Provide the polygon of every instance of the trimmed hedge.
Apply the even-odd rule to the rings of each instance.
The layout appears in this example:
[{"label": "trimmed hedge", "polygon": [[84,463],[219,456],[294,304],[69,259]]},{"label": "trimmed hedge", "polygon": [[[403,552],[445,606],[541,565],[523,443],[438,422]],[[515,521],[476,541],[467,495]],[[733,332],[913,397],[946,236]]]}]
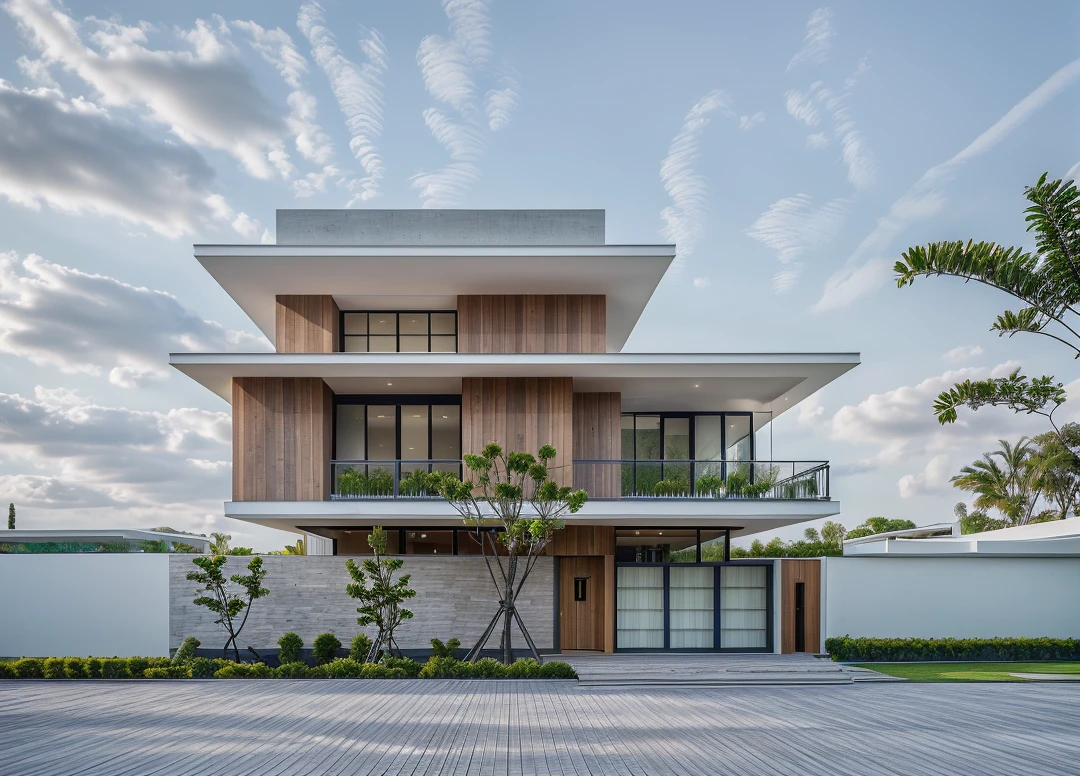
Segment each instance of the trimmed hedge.
[{"label": "trimmed hedge", "polygon": [[348,678],[365,679],[575,679],[576,674],[571,666],[563,662],[540,663],[532,659],[520,659],[507,666],[492,658],[486,658],[470,663],[450,657],[431,657],[424,665],[408,658],[385,658],[379,663],[365,663],[348,658],[339,658],[313,668],[298,660],[273,668],[262,663],[246,664],[223,659],[195,657],[187,663],[176,663],[167,658],[70,658],[25,658],[12,662],[0,662],[0,679],[254,679],[273,678],[296,679],[313,678],[336,679]]},{"label": "trimmed hedge", "polygon": [[951,638],[932,639],[914,638],[877,638],[844,636],[825,639],[825,647],[833,661],[854,662],[955,661],[991,662],[995,661],[1080,660],[1080,639],[1038,638],[993,638],[989,639],[967,638],[963,639]]}]

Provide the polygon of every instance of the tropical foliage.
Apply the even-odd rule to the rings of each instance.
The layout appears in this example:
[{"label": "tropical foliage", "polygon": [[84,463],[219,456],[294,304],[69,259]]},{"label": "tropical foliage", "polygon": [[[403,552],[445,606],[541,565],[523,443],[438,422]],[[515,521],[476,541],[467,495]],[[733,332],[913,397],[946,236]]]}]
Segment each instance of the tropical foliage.
[{"label": "tropical foliage", "polygon": [[[249,574],[235,574],[226,580],[224,569],[229,558],[223,555],[193,557],[192,563],[200,570],[187,573],[187,579],[198,583],[202,586],[196,593],[203,593],[194,599],[194,604],[205,607],[219,618],[215,621],[229,635],[223,647],[223,658],[228,652],[228,648],[232,645],[235,661],[239,661],[238,637],[247,621],[253,600],[269,595],[270,591],[262,586],[266,573],[262,568],[262,559],[257,556],[252,558],[247,567]],[[230,587],[230,582],[243,589],[240,595],[234,594]],[[244,617],[237,621],[242,612]]]},{"label": "tropical foliage", "polygon": [[374,526],[367,540],[374,557],[365,559],[360,567],[351,559],[345,563],[353,582],[346,587],[350,596],[360,601],[358,623],[362,626],[375,626],[376,636],[368,648],[367,662],[374,662],[384,650],[392,655],[400,656],[400,651],[394,639],[394,630],[405,620],[413,618],[413,612],[403,607],[404,602],[416,596],[416,591],[408,587],[411,575],[405,574],[395,579],[395,575],[405,565],[401,557],[386,557],[387,537],[381,526]]}]

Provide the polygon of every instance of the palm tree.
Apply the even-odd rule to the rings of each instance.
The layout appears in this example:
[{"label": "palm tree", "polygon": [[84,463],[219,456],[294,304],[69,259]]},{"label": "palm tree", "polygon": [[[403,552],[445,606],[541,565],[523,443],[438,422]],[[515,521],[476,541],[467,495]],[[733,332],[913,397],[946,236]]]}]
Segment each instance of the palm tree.
[{"label": "palm tree", "polygon": [[1042,483],[1038,467],[1033,465],[1031,459],[1032,449],[1028,438],[1023,436],[1015,446],[1004,440],[998,440],[1002,448],[991,453],[985,453],[981,459],[961,469],[961,474],[952,478],[954,487],[975,493],[974,506],[979,509],[996,509],[1001,513],[1006,525],[1027,525],[1042,492]]},{"label": "palm tree", "polygon": [[[992,242],[946,241],[908,249],[894,267],[899,288],[912,285],[917,277],[946,275],[976,282],[1004,291],[1024,305],[1016,311],[1003,311],[990,328],[1001,336],[1013,336],[1021,331],[1048,337],[1063,345],[1080,359],[1080,194],[1074,181],[1048,180],[1044,173],[1035,186],[1025,188],[1025,197],[1031,204],[1025,211],[1028,231],[1035,232],[1035,250],[1031,252],[1019,247],[1005,247]],[[1029,381],[1017,372],[1009,377],[961,383],[940,395],[933,409],[942,424],[956,421],[956,409],[962,405],[975,409],[987,405],[1007,406],[1016,411],[1046,416],[1063,443],[1068,445],[1051,415],[1065,399],[1064,387],[1050,376]]]},{"label": "palm tree", "polygon": [[293,545],[286,545],[282,553],[284,555],[306,555],[306,543],[305,539],[301,538]]},{"label": "palm tree", "polygon": [[210,555],[227,555],[230,549],[229,544],[232,537],[228,534],[217,532],[211,534],[213,540],[209,544]]}]

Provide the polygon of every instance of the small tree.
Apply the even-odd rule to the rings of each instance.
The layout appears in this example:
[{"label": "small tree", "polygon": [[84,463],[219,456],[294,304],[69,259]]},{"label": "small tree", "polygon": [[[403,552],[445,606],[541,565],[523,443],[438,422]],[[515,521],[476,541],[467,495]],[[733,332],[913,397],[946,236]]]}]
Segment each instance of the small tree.
[{"label": "small tree", "polygon": [[14,530],[16,526],[16,515],[15,506],[13,503],[9,503],[8,516],[8,530]]},{"label": "small tree", "polygon": [[401,606],[405,601],[416,596],[416,591],[408,587],[411,575],[405,574],[394,580],[395,573],[401,569],[404,563],[402,558],[385,557],[387,538],[385,532],[380,526],[375,526],[367,540],[375,557],[363,560],[362,568],[351,559],[345,564],[354,582],[346,586],[348,594],[362,603],[356,610],[360,615],[356,621],[362,626],[375,625],[377,633],[368,650],[366,662],[375,662],[383,648],[392,654],[401,655],[394,637],[394,631],[402,621],[413,618],[413,612]]},{"label": "small tree", "polygon": [[[536,563],[556,531],[564,527],[563,517],[568,513],[576,513],[588,499],[585,490],[572,491],[570,487],[560,487],[550,476],[548,463],[556,457],[556,449],[547,445],[540,448],[536,457],[528,453],[512,452],[505,455],[500,445],[490,442],[479,455],[466,455],[463,460],[473,479],[466,482],[447,474],[438,475],[438,489],[467,524],[475,528],[474,537],[479,543],[491,577],[500,594],[500,605],[487,628],[466,658],[475,662],[501,620],[503,662],[509,664],[513,661],[511,638],[512,622],[516,622],[534,656],[539,660],[539,653],[516,607],[516,600]],[[498,552],[493,526],[503,529],[499,538],[505,548],[507,557],[504,563]]]},{"label": "small tree", "polygon": [[[204,586],[197,592],[208,593],[193,599],[196,605],[205,607],[218,616],[217,623],[230,635],[223,648],[223,658],[232,644],[235,660],[239,662],[237,639],[247,621],[253,600],[269,595],[269,590],[261,586],[266,574],[262,567],[262,560],[257,556],[252,558],[247,567],[250,574],[235,574],[227,580],[223,571],[228,559],[225,555],[195,557],[192,561],[200,570],[189,572],[186,578]],[[243,588],[243,595],[234,595],[229,588],[229,581]],[[243,618],[238,625],[236,621],[242,611]]]}]

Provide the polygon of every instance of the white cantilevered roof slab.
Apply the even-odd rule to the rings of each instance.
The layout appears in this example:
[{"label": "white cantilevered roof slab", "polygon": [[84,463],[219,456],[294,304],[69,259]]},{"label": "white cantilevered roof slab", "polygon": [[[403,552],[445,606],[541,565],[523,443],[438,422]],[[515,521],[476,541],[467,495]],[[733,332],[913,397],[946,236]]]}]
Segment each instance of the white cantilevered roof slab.
[{"label": "white cantilevered roof slab", "polygon": [[455,354],[451,353],[211,354],[174,353],[170,358],[171,365],[230,402],[233,377],[322,377],[336,394],[458,394],[462,377],[572,377],[575,392],[620,391],[623,411],[771,411],[776,416],[859,364],[858,353],[758,354],[659,354],[637,353],[577,354]]},{"label": "white cantilevered roof slab", "polygon": [[458,294],[601,294],[607,297],[607,349],[613,352],[621,349],[674,257],[674,245],[488,246],[224,245],[194,245],[195,257],[271,341],[275,341],[276,295],[332,295],[341,309],[456,309]]}]

